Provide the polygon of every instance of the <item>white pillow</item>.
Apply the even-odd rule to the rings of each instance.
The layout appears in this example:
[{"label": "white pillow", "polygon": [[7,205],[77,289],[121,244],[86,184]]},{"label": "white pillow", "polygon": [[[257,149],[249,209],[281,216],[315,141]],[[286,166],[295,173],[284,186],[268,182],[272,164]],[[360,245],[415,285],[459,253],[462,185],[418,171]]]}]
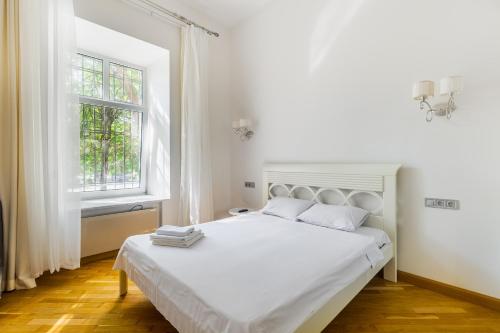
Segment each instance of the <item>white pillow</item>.
[{"label": "white pillow", "polygon": [[268,201],[268,202],[262,211],[263,214],[272,215],[284,218],[289,219],[295,220],[298,215],[302,213],[315,204],[313,201],[284,197],[276,197]]},{"label": "white pillow", "polygon": [[297,221],[311,224],[329,228],[347,231],[354,231],[364,223],[369,216],[369,212],[363,209],[355,207],[322,204],[318,203],[297,217]]}]

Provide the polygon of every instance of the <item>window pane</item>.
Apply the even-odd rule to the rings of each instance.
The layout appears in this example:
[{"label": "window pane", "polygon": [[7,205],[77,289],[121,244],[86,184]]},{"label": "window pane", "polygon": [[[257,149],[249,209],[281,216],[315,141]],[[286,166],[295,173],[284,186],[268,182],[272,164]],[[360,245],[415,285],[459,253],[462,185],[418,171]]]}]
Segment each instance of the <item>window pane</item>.
[{"label": "window pane", "polygon": [[93,58],[87,57],[88,56],[83,56],[83,67],[84,69],[93,70],[93,65],[94,63]]},{"label": "window pane", "polygon": [[79,54],[73,58],[73,91],[82,96],[102,99],[103,95],[103,60]]},{"label": "window pane", "polygon": [[98,72],[102,73],[103,69],[103,67],[102,60],[98,59],[94,59],[94,71],[100,73]]},{"label": "window pane", "polygon": [[81,118],[81,131],[80,135],[81,141],[80,149],[81,159],[81,168],[80,183],[82,191],[99,191],[140,188],[141,170],[142,126],[142,113],[137,111],[107,107],[97,105],[81,104],[80,114]]},{"label": "window pane", "polygon": [[110,63],[110,73],[113,77],[114,76],[122,78],[123,76],[123,66],[116,65],[112,63]]},{"label": "window pane", "polygon": [[142,106],[143,100],[142,92],[143,88],[142,71],[132,68],[112,63],[110,63],[110,99],[114,101],[129,103]]},{"label": "window pane", "polygon": [[124,77],[129,80],[130,80],[132,76],[132,71],[134,71],[130,68],[125,68],[124,73]]}]

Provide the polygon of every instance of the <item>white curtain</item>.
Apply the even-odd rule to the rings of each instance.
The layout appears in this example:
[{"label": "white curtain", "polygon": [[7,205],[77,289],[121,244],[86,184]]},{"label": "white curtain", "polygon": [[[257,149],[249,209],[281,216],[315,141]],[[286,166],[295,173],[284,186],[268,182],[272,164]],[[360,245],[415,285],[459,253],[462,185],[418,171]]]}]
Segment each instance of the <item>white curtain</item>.
[{"label": "white curtain", "polygon": [[62,268],[72,269],[80,267],[80,199],[78,191],[79,157],[79,111],[76,97],[71,90],[71,61],[76,49],[75,41],[73,4],[72,0],[19,0],[20,74],[20,105],[26,198],[28,203],[25,228],[19,232],[26,232],[29,236],[29,256],[31,272],[34,279],[46,271],[54,272]]},{"label": "white curtain", "polygon": [[188,26],[182,29],[182,55],[181,92],[182,96],[181,103],[182,124],[181,137],[181,179],[179,225],[197,224],[213,220],[213,208],[211,162],[208,104],[207,64],[208,58],[208,37],[205,32],[198,28],[192,26]]}]

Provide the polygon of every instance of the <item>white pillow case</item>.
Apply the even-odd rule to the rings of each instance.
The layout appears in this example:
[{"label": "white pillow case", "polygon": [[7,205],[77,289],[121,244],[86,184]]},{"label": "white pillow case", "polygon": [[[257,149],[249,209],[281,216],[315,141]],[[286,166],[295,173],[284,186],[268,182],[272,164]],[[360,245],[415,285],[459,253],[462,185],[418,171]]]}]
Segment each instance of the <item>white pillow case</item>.
[{"label": "white pillow case", "polygon": [[285,197],[276,197],[268,201],[268,202],[261,212],[264,214],[276,216],[288,219],[295,220],[297,216],[304,212],[316,203],[312,201]]},{"label": "white pillow case", "polygon": [[318,203],[297,217],[297,221],[325,227],[347,231],[354,231],[362,225],[366,220],[368,218],[369,212],[363,209],[355,207],[323,204]]}]

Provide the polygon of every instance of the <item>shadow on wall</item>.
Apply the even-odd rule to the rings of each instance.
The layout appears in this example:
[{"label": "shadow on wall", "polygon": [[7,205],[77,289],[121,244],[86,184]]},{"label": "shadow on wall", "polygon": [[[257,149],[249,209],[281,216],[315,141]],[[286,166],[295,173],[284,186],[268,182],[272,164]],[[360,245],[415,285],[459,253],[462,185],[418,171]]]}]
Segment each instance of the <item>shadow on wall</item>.
[{"label": "shadow on wall", "polygon": [[323,0],[323,8],[312,33],[309,62],[309,70],[310,74],[314,73],[319,67],[327,55],[334,45],[338,37],[351,22],[359,10],[368,0],[352,0],[348,1],[336,0]]},{"label": "shadow on wall", "polygon": [[[421,198],[422,206],[424,203],[424,182],[422,170],[416,168],[404,167],[400,169],[398,176],[398,183],[397,187],[398,194],[397,198],[398,212],[397,216],[398,220],[398,234],[400,239],[402,235],[412,234],[413,241],[423,245],[426,241],[417,239],[419,236],[419,232],[411,232],[411,230],[415,228],[413,224],[422,219],[422,211],[418,205],[413,205],[409,202]],[[402,252],[399,246],[404,247],[406,243],[398,241],[399,252]]]}]

